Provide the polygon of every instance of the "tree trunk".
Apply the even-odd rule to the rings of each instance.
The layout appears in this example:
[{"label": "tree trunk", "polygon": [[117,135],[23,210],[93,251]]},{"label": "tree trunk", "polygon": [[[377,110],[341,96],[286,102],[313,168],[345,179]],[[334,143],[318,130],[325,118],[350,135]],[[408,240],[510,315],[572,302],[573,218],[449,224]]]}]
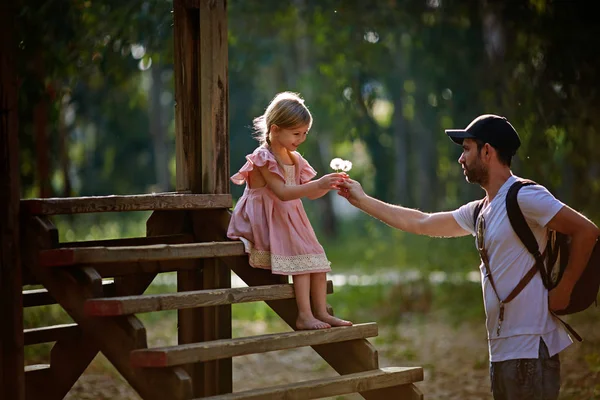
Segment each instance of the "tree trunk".
[{"label": "tree trunk", "polygon": [[2,318],[0,325],[0,399],[24,400],[24,355],[22,291],[22,282],[20,258],[19,227],[20,177],[18,157],[19,148],[18,139],[18,95],[15,62],[15,39],[13,35],[15,16],[15,3],[6,1],[0,3],[0,177],[0,222],[0,303],[0,314]]},{"label": "tree trunk", "polygon": [[[33,111],[34,115],[35,139],[36,147],[37,173],[39,192],[39,197],[45,198],[53,196],[50,184],[50,163],[49,156],[50,152],[47,127],[48,125],[48,100],[45,93],[35,106]],[[40,68],[38,78],[43,81],[43,70]]]},{"label": "tree trunk", "polygon": [[68,148],[68,135],[65,118],[65,111],[69,104],[61,99],[60,102],[60,113],[58,121],[58,129],[60,152],[60,159],[61,171],[63,178],[63,184],[64,182],[62,197],[70,197],[72,194],[72,187],[69,172],[70,166]]},{"label": "tree trunk", "polygon": [[164,113],[161,101],[161,97],[163,90],[162,74],[163,70],[161,63],[157,62],[152,65],[151,70],[152,83],[150,89],[150,131],[153,143],[155,172],[158,191],[166,192],[170,189],[169,160],[169,150],[166,139],[166,128],[164,122]]}]

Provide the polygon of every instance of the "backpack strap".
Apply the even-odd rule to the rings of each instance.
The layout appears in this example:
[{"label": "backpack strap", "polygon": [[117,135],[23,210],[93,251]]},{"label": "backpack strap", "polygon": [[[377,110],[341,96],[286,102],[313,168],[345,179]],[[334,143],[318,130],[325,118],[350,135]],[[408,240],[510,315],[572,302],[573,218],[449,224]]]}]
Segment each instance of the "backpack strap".
[{"label": "backpack strap", "polygon": [[473,214],[473,221],[474,231],[476,231],[477,227],[477,220],[485,203],[486,199],[487,198],[482,198],[484,199],[479,200],[478,204],[475,207]]},{"label": "backpack strap", "polygon": [[544,256],[540,253],[538,244],[526,220],[518,203],[517,195],[519,190],[525,186],[538,185],[534,181],[521,179],[513,183],[509,189],[506,198],[506,208],[509,220],[513,229],[523,244],[533,256],[535,260],[535,265],[540,272],[544,286],[549,290],[551,289],[550,277],[545,267],[544,260]]},{"label": "backpack strap", "polygon": [[[551,289],[550,273],[546,269],[544,262],[544,255],[541,254],[536,239],[528,225],[520,207],[517,198],[518,191],[523,187],[537,184],[532,180],[518,180],[514,183],[510,187],[506,197],[506,205],[507,213],[513,229],[521,241],[527,249],[534,257],[535,261],[534,265],[521,280],[515,289],[512,291],[504,302],[506,303],[514,298],[526,285],[533,277],[538,270],[539,270],[544,286],[549,290]],[[566,322],[560,318],[552,311],[550,311],[553,316],[557,318],[575,339],[580,342],[584,339]]]}]

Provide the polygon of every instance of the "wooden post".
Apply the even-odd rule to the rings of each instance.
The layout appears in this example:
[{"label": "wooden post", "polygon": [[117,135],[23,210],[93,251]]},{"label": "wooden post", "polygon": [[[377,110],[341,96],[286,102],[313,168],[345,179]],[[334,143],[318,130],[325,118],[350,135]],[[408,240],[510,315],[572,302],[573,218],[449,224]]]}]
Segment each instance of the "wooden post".
[{"label": "wooden post", "polygon": [[[174,4],[175,46],[176,143],[177,165],[177,190],[188,190],[194,193],[229,194],[229,149],[228,126],[227,17],[225,0],[207,0],[193,1],[175,0]],[[231,305],[217,307],[183,310],[179,310],[179,344],[231,338]],[[194,396],[207,396],[232,392],[232,373],[231,358],[188,366],[187,370],[194,381]],[[197,261],[197,270],[178,273],[178,291],[231,287],[230,271],[218,260]],[[222,224],[213,227],[208,221],[222,221],[222,210],[213,212],[193,212],[195,238],[200,241],[225,239]]]},{"label": "wooden post", "polygon": [[18,123],[17,102],[18,92],[15,65],[15,39],[13,35],[15,8],[15,2],[2,2],[0,9],[0,154],[0,215],[0,241],[0,314],[2,319],[0,323],[0,399],[24,400],[24,376],[22,284],[19,241],[20,176],[18,158]]}]

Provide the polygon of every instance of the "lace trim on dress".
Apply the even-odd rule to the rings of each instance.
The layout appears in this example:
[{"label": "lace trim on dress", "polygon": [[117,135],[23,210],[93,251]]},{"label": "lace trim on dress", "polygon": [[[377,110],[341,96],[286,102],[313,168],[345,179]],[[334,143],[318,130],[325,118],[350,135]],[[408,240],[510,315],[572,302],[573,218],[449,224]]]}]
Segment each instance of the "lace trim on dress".
[{"label": "lace trim on dress", "polygon": [[252,248],[250,252],[250,264],[255,267],[262,268],[271,268],[273,272],[288,274],[299,274],[299,273],[330,270],[330,263],[325,254],[310,254],[290,256],[273,255],[270,251],[259,250]]}]

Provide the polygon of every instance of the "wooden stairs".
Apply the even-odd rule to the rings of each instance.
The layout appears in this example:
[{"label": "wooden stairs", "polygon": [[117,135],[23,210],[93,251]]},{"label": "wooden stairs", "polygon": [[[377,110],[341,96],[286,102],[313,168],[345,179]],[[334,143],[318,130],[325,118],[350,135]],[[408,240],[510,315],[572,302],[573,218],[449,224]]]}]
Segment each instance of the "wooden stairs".
[{"label": "wooden stairs", "polygon": [[[228,240],[225,235],[232,200],[230,195],[208,195],[176,193],[146,195],[21,200],[23,284],[41,284],[45,289],[23,290],[23,307],[31,307],[59,303],[76,323],[25,330],[25,345],[55,341],[48,364],[25,367],[27,399],[62,399],[100,350],[144,399],[314,399],[356,392],[368,399],[421,399],[422,395],[413,383],[423,380],[423,368],[379,368],[377,350],[366,339],[378,335],[377,324],[371,323],[313,331],[295,331],[231,339],[231,304],[264,301],[287,323],[293,327],[297,313],[292,285],[267,271],[250,268],[242,243]],[[231,357],[294,348],[310,346],[338,372],[340,376],[240,392],[231,394]],[[50,219],[53,214],[153,210],[147,224],[147,237],[81,242],[59,243],[57,230]],[[179,316],[196,316],[210,340],[199,341],[180,327],[179,345],[148,349],[145,326],[134,314],[178,309]],[[177,270],[180,292],[144,296],[145,291],[157,274]],[[192,277],[198,278],[198,271],[213,276],[228,276],[233,270],[249,287],[234,288],[224,279],[213,279],[195,288],[185,282]],[[102,278],[115,278],[109,284]],[[334,290],[328,281],[328,293]],[[200,383],[191,377],[203,377]]]}]

